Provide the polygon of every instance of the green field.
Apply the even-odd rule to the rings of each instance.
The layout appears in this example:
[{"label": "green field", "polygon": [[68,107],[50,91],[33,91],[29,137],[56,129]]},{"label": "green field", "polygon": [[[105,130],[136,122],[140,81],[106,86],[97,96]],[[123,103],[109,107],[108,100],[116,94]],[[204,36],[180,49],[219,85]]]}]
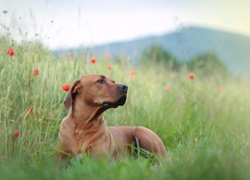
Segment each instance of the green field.
[{"label": "green field", "polygon": [[[132,66],[130,62],[123,61],[115,62],[106,59],[98,58],[95,64],[89,62],[90,57],[85,54],[74,57],[57,57],[37,43],[23,42],[19,45],[11,43],[3,37],[0,42],[0,175],[1,179],[111,179],[238,179],[248,179],[250,175],[250,97],[249,93],[250,83],[248,79],[230,76],[222,76],[218,73],[204,73],[198,69],[193,70],[195,78],[190,80],[189,76],[190,72],[183,66],[178,73],[160,65],[148,66]],[[68,92],[62,90],[61,86],[66,83],[71,84],[79,77],[89,73],[100,73],[110,76],[118,83],[123,83],[129,85],[128,98],[125,106],[109,110],[103,114],[108,125],[128,125],[135,126],[139,125],[147,127],[156,132],[162,139],[169,153],[168,159],[159,165],[153,165],[146,159],[141,158],[135,159],[131,157],[118,161],[94,160],[84,156],[82,164],[73,158],[70,166],[58,165],[54,163],[53,155],[60,123],[63,117],[68,113],[62,104]],[[11,57],[6,53],[7,48],[11,46],[15,49],[15,55]],[[33,75],[33,68],[39,68],[38,76]],[[13,134],[15,130],[19,130],[19,136],[15,138]],[[135,71],[135,76],[130,76],[131,70]],[[33,114],[27,110],[33,106]],[[111,65],[112,69],[107,69],[107,64]],[[166,87],[170,87],[170,91],[166,91]]]}]

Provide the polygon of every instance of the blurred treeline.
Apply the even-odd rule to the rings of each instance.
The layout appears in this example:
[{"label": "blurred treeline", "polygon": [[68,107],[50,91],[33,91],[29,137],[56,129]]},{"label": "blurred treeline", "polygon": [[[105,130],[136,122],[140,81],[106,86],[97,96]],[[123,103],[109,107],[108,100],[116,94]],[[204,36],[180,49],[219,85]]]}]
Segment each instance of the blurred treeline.
[{"label": "blurred treeline", "polygon": [[212,52],[205,52],[201,54],[194,57],[188,61],[182,61],[178,59],[173,56],[159,45],[154,45],[145,49],[142,53],[140,57],[140,64],[150,67],[152,67],[156,65],[159,65],[169,70],[175,71],[179,71],[184,68],[191,72],[195,70],[199,70],[199,71],[204,73],[205,74],[214,74],[214,73],[222,75],[227,75],[228,73],[226,66],[224,65],[217,55]]}]

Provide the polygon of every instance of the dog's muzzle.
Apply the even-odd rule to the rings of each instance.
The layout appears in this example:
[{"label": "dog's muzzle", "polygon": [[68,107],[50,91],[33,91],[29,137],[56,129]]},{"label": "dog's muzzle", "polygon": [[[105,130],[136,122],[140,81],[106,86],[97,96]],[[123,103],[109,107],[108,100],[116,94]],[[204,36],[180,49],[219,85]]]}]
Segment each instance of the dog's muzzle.
[{"label": "dog's muzzle", "polygon": [[103,106],[106,107],[114,107],[123,106],[125,104],[126,100],[126,96],[128,88],[128,86],[123,84],[118,84],[118,87],[121,92],[121,96],[117,101],[113,102],[106,102],[108,101],[103,102]]}]

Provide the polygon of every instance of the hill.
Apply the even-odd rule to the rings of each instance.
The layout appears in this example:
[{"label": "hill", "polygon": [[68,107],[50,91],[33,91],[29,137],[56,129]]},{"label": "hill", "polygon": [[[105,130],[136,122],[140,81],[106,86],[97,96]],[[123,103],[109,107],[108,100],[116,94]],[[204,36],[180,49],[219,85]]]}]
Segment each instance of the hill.
[{"label": "hill", "polygon": [[[197,27],[185,27],[170,33],[157,36],[150,36],[139,38],[132,40],[124,42],[115,42],[107,44],[100,45],[90,48],[90,54],[92,55],[99,56],[107,53],[114,57],[120,56],[128,58],[133,62],[137,62],[139,57],[141,53],[145,48],[156,44],[161,46],[180,61],[187,61],[202,53],[209,52],[216,54],[227,67],[230,72],[233,73],[250,76],[250,37],[245,36],[238,34],[205,28]],[[68,53],[76,50],[72,49],[70,50],[59,50],[53,51],[57,54]]]}]

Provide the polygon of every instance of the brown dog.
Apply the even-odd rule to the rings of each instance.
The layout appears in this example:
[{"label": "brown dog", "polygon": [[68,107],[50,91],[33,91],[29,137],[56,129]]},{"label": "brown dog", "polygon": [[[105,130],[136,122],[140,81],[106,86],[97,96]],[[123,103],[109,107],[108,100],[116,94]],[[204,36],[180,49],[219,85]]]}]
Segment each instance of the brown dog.
[{"label": "brown dog", "polygon": [[91,74],[82,77],[80,80],[76,80],[72,86],[72,87],[64,102],[66,108],[70,110],[68,115],[63,120],[60,126],[59,137],[57,148],[59,151],[60,149],[59,156],[62,160],[68,156],[81,157],[82,153],[87,153],[91,156],[97,157],[104,156],[110,156],[116,159],[132,152],[132,144],[135,144],[137,148],[139,147],[145,150],[153,153],[159,156],[166,156],[166,150],[162,141],[155,133],[145,127],[115,126],[108,127],[105,122],[102,113],[109,108],[115,108],[125,104],[128,86],[121,84],[116,84],[114,80],[106,76],[98,74]]}]

